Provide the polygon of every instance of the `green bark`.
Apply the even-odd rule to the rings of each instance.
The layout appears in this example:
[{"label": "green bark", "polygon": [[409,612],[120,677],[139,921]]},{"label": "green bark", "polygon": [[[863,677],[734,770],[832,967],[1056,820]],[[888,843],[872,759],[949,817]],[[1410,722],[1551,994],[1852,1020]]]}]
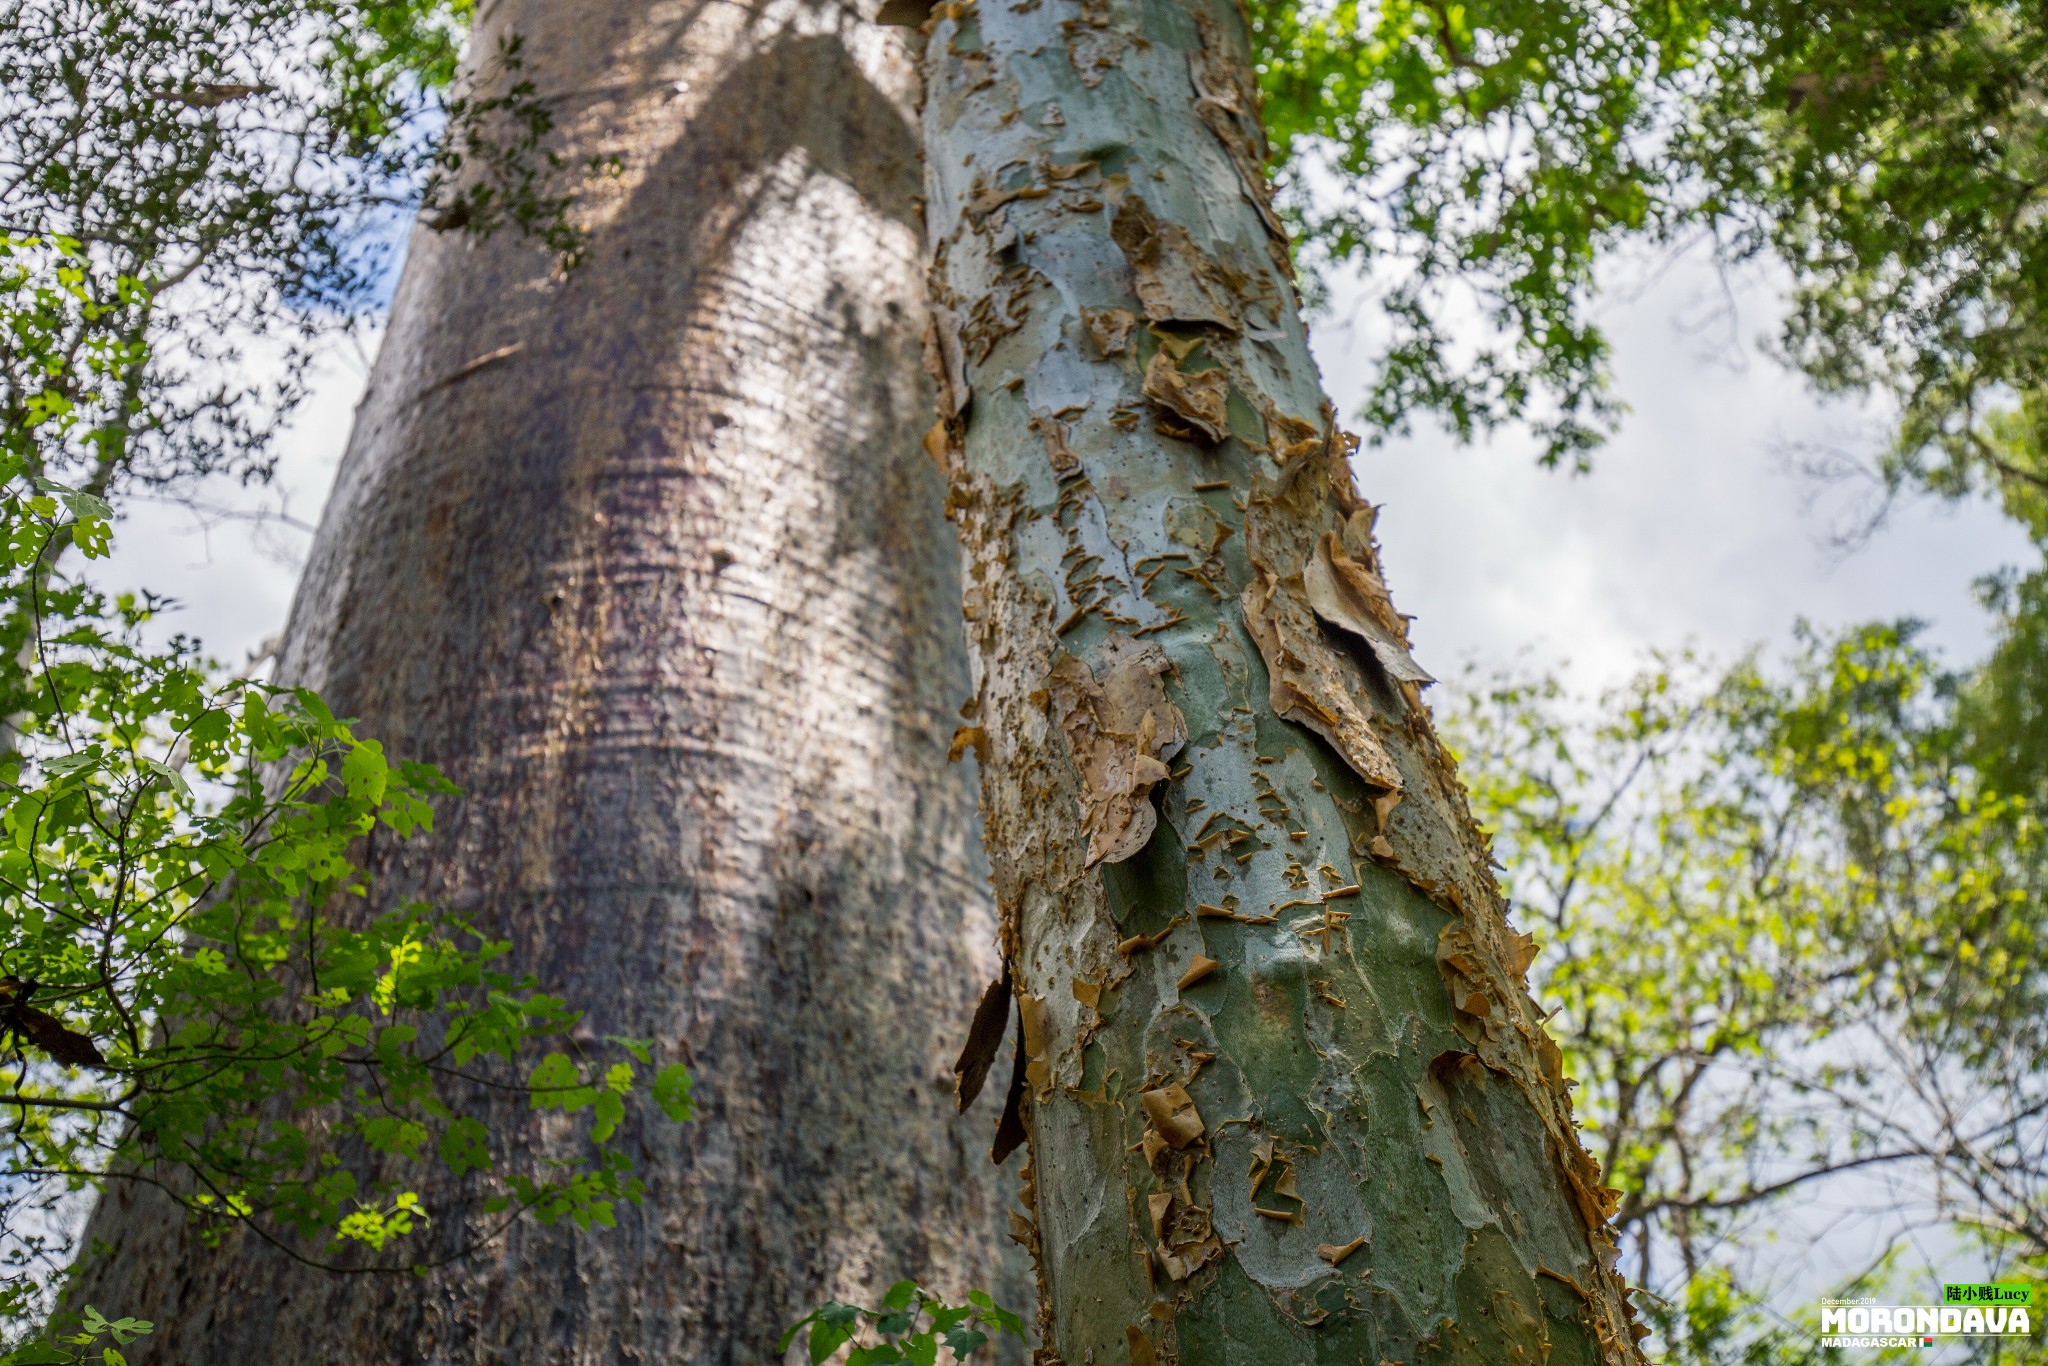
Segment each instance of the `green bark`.
[{"label": "green bark", "polygon": [[1365,504],[1310,357],[1281,234],[1259,173],[1263,148],[1240,14],[1196,0],[1024,0],[943,6],[929,27],[924,128],[934,327],[927,345],[943,416],[926,444],[947,468],[967,562],[967,612],[979,662],[978,716],[963,739],[982,754],[988,842],[1022,1021],[1030,1222],[1018,1228],[1039,1261],[1044,1360],[1080,1363],[1639,1362],[1606,1218],[1610,1199],[1576,1136],[1558,1054],[1524,985],[1532,944],[1512,931],[1452,764],[1434,736],[1400,619],[1387,599]]}]

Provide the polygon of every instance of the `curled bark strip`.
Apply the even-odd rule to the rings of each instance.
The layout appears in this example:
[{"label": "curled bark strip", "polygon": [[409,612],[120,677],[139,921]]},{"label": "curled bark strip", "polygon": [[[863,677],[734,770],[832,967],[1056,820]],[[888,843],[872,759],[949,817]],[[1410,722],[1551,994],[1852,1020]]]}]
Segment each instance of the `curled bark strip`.
[{"label": "curled bark strip", "polygon": [[971,1020],[967,1039],[954,1068],[958,1107],[962,1112],[971,1106],[982,1090],[988,1073],[994,1062],[1006,1030],[1012,1002],[1011,979],[1007,969],[984,993]]},{"label": "curled bark strip", "polygon": [[1404,782],[1356,697],[1357,688],[1342,659],[1322,637],[1308,608],[1263,565],[1260,576],[1240,597],[1247,627],[1260,650],[1270,677],[1270,703],[1278,714],[1307,727],[1326,739],[1366,782],[1385,791],[1400,792]]},{"label": "curled bark strip", "polygon": [[1205,980],[1215,972],[1220,965],[1219,961],[1197,953],[1175,986],[1178,991],[1183,991]]},{"label": "curled bark strip", "polygon": [[1049,460],[1056,473],[1063,475],[1072,473],[1080,469],[1081,463],[1078,455],[1071,446],[1069,428],[1058,416],[1048,413],[1034,413],[1029,420],[1028,426],[1040,435],[1045,444]]},{"label": "curled bark strip", "polygon": [[1062,21],[1059,26],[1065,39],[1070,60],[1083,86],[1091,90],[1099,86],[1108,73],[1119,65],[1130,40],[1125,33],[1112,26],[1109,0],[1081,0],[1079,18]]},{"label": "curled bark strip", "polygon": [[1024,1072],[1026,1083],[1042,1097],[1050,1093],[1052,1081],[1048,1042],[1050,1021],[1045,1001],[1026,992],[1020,992],[1017,998],[1019,1021],[1019,1049],[1025,1059]]},{"label": "curled bark strip", "polygon": [[1130,350],[1131,338],[1136,321],[1135,315],[1128,310],[1118,308],[1092,309],[1083,308],[1082,313],[1083,321],[1098,352],[1105,358],[1121,356]]},{"label": "curled bark strip", "polygon": [[1316,1255],[1333,1267],[1340,1265],[1343,1261],[1366,1245],[1367,1240],[1363,1235],[1343,1245],[1322,1244],[1318,1246]]},{"label": "curled bark strip", "polygon": [[1383,581],[1366,565],[1350,557],[1336,532],[1326,532],[1303,572],[1308,601],[1322,619],[1363,639],[1382,668],[1398,682],[1426,685],[1435,681],[1409,654],[1404,638],[1404,625],[1393,612]]},{"label": "curled bark strip", "polygon": [[1176,1082],[1139,1093],[1139,1100],[1151,1123],[1174,1149],[1182,1149],[1200,1138],[1204,1131],[1204,1124],[1195,1103],[1183,1085]]},{"label": "curled bark strip", "polygon": [[924,366],[937,391],[937,408],[942,419],[956,418],[966,409],[971,392],[965,376],[965,358],[958,320],[950,310],[935,304],[928,315],[924,351]]},{"label": "curled bark strip", "polygon": [[1228,376],[1219,368],[1190,374],[1180,370],[1167,350],[1160,349],[1149,364],[1143,384],[1143,394],[1178,422],[1162,417],[1161,430],[1178,438],[1199,440],[1212,445],[1222,443],[1229,435],[1227,420]]},{"label": "curled bark strip", "polygon": [[1165,1190],[1149,1195],[1147,1203],[1155,1228],[1157,1254],[1170,1279],[1176,1282],[1185,1281],[1204,1265],[1222,1254],[1222,1244],[1214,1234],[1210,1214]]},{"label": "curled bark strip", "polygon": [[1048,187],[1031,185],[1008,187],[992,187],[981,190],[970,203],[969,212],[976,219],[984,218],[1006,205],[1021,200],[1045,198],[1053,192]]},{"label": "curled bark strip", "polygon": [[1006,1094],[1004,1107],[999,1118],[990,1154],[992,1163],[1000,1167],[1013,1152],[1026,1141],[1027,1131],[1022,1115],[1022,1106],[1025,1094],[1027,1058],[1020,1027],[1018,1043],[1014,1055],[1013,1068]]},{"label": "curled bark strip", "polygon": [[985,728],[977,725],[962,725],[956,729],[949,746],[948,763],[958,763],[970,752],[974,754],[978,762],[987,763],[987,734]]},{"label": "curled bark strip", "polygon": [[1075,656],[1063,654],[1053,665],[1047,684],[1055,719],[1067,738],[1070,755],[1083,783],[1083,827],[1090,838],[1086,866],[1126,860],[1144,848],[1156,828],[1157,817],[1150,800],[1151,789],[1170,775],[1166,760],[1180,751],[1187,737],[1183,716],[1166,694],[1159,678],[1172,668],[1164,652],[1155,645],[1142,645],[1117,633],[1103,642],[1095,671]]},{"label": "curled bark strip", "polygon": [[1135,288],[1149,321],[1160,323],[1210,324],[1236,332],[1243,328],[1224,270],[1199,248],[1181,225],[1157,219],[1139,196],[1129,194],[1118,208],[1111,227],[1112,238],[1133,271]]},{"label": "curled bark strip", "polygon": [[1454,1010],[1475,1020],[1484,1021],[1493,1013],[1484,970],[1477,956],[1469,928],[1461,921],[1454,921],[1444,927],[1439,936],[1438,961],[1446,982],[1451,989],[1451,1003]]},{"label": "curled bark strip", "polygon": [[1319,426],[1269,407],[1264,415],[1271,438],[1270,452],[1276,464],[1284,470],[1294,462],[1324,452],[1330,442]]}]

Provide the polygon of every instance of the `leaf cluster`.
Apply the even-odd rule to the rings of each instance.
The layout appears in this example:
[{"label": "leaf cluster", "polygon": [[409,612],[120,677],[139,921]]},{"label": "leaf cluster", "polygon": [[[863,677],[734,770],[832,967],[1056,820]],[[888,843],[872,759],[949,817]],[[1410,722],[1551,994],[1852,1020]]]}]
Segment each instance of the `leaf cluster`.
[{"label": "leaf cluster", "polygon": [[78,1366],[88,1362],[100,1366],[127,1366],[127,1357],[120,1349],[155,1330],[152,1322],[126,1317],[110,1320],[90,1304],[70,1323],[0,1357],[0,1366]]},{"label": "leaf cluster", "polygon": [[964,1360],[989,1343],[993,1334],[1002,1333],[1025,1340],[1022,1318],[998,1305],[982,1290],[968,1290],[966,1304],[953,1306],[907,1279],[892,1285],[877,1308],[867,1308],[836,1302],[821,1306],[790,1327],[775,1346],[782,1355],[802,1335],[812,1364],[819,1366],[850,1345],[844,1366],[885,1366],[901,1362],[909,1366],[935,1366],[941,1346],[950,1349],[954,1360]]},{"label": "leaf cluster", "polygon": [[1657,130],[1665,68],[1688,60],[1694,38],[1678,7],[1617,5],[1593,0],[1396,0],[1374,5],[1263,0],[1250,11],[1279,192],[1312,270],[1346,262],[1372,271],[1388,335],[1364,415],[1374,433],[1404,431],[1414,412],[1433,412],[1464,440],[1518,420],[1531,423],[1544,442],[1544,462],[1583,464],[1620,414],[1607,385],[1608,345],[1586,311],[1600,254],[1632,235],[1671,232],[1667,170],[1645,154]]},{"label": "leaf cluster", "polygon": [[[549,1040],[566,1040],[579,1014],[503,963],[508,947],[457,914],[419,903],[373,911],[361,853],[364,840],[409,839],[432,828],[434,800],[454,791],[431,767],[390,759],[307,691],[247,680],[213,683],[190,656],[139,644],[146,608],[53,581],[29,610],[31,668],[0,777],[0,1111],[9,1117],[0,1162],[15,1181],[144,1181],[166,1191],[213,1233],[240,1222],[334,1266],[412,1265],[341,1255],[349,1245],[376,1254],[432,1217],[415,1191],[363,1186],[343,1156],[353,1149],[460,1177],[489,1229],[521,1213],[599,1225],[639,1189],[616,1145],[629,1097],[646,1092],[674,1120],[690,1115],[687,1073],[656,1061],[648,1041],[615,1039],[613,1058],[558,1047],[531,1063],[520,1061]],[[14,582],[29,581],[60,537],[87,550],[105,544],[104,504],[61,490],[15,482],[0,493]],[[532,1108],[591,1113],[588,1157],[537,1162],[499,1151],[473,1109],[476,1092],[523,1095]]]}]

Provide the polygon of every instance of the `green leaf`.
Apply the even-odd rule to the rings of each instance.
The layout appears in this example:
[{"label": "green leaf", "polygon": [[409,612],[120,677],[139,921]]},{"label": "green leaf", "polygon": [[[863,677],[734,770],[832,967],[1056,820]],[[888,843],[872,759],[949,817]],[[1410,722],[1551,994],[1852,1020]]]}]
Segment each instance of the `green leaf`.
[{"label": "green leaf", "polygon": [[678,1122],[686,1122],[694,1117],[694,1104],[691,1093],[692,1080],[687,1068],[680,1064],[668,1064],[657,1070],[652,1087],[653,1098],[669,1119]]},{"label": "green leaf", "polygon": [[154,759],[140,756],[137,761],[139,767],[168,781],[180,796],[188,802],[193,798],[192,790],[181,771]]},{"label": "green leaf", "polygon": [[74,517],[83,520],[111,521],[114,516],[114,509],[108,502],[96,496],[80,492],[64,491],[59,494],[60,501],[71,511]]},{"label": "green leaf", "polygon": [[31,1342],[0,1358],[0,1366],[64,1366],[77,1360],[73,1355],[47,1342]]},{"label": "green leaf", "polygon": [[361,740],[351,747],[343,759],[341,772],[345,787],[350,796],[373,805],[383,800],[389,777],[389,770],[380,744],[373,740]]},{"label": "green leaf", "polygon": [[822,1310],[817,1320],[812,1323],[808,1343],[808,1351],[812,1366],[820,1366],[853,1336],[853,1328],[843,1323],[830,1321]]},{"label": "green leaf", "polygon": [[777,1355],[784,1354],[800,1333],[816,1321],[817,1315],[814,1311],[790,1326],[778,1340],[776,1346]]},{"label": "green leaf", "polygon": [[453,1174],[460,1176],[471,1170],[488,1170],[492,1164],[488,1143],[488,1131],[481,1121],[466,1116],[454,1120],[444,1132],[438,1144],[441,1159]]},{"label": "green leaf", "polygon": [[595,1115],[591,1135],[593,1142],[604,1142],[611,1138],[624,1118],[625,1110],[623,1098],[616,1091],[606,1090],[597,1093],[594,1108]]},{"label": "green leaf", "polygon": [[1019,1315],[1002,1307],[991,1304],[984,1312],[984,1319],[1004,1332],[1020,1339],[1025,1337],[1024,1323]]},{"label": "green leaf", "polygon": [[977,1330],[968,1328],[956,1328],[945,1333],[944,1338],[947,1344],[954,1352],[956,1356],[963,1359],[988,1342],[987,1335]]},{"label": "green leaf", "polygon": [[410,1158],[416,1156],[428,1135],[423,1125],[394,1116],[380,1115],[366,1118],[359,1126],[365,1140],[373,1149]]},{"label": "green leaf", "polygon": [[565,1053],[551,1052],[531,1072],[528,1082],[532,1108],[560,1107],[564,1093],[580,1085],[581,1077],[575,1066]]},{"label": "green leaf", "polygon": [[652,1040],[630,1038],[622,1036],[606,1036],[606,1040],[625,1049],[633,1058],[643,1065],[652,1066]]}]

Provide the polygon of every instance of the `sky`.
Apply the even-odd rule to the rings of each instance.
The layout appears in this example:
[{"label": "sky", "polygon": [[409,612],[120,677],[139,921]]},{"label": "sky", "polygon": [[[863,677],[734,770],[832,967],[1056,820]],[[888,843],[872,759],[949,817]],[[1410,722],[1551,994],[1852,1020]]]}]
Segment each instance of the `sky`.
[{"label": "sky", "polygon": [[[1383,510],[1379,526],[1390,585],[1401,610],[1414,615],[1417,656],[1441,677],[1530,656],[1591,689],[1622,679],[1649,649],[1694,646],[1725,660],[1757,645],[1782,649],[1801,617],[1823,627],[1877,618],[1920,617],[1951,660],[1962,664],[1985,649],[1988,623],[1969,591],[1978,576],[2028,557],[2026,540],[1991,507],[1907,499],[1863,546],[1847,551],[1829,540],[1856,491],[1821,485],[1793,468],[1801,443],[1867,456],[1883,436],[1876,415],[1822,403],[1755,344],[1775,320],[1773,280],[1756,276],[1734,286],[1732,319],[1721,280],[1696,256],[1662,268],[1617,268],[1601,314],[1615,345],[1618,395],[1633,409],[1588,476],[1541,469],[1525,433],[1465,448],[1431,427],[1360,453],[1359,484]],[[283,624],[310,535],[285,524],[197,518],[184,508],[138,507],[119,530],[109,585],[147,585],[184,603],[170,625],[202,639],[213,656],[233,665]],[[258,499],[309,528],[318,518],[374,354],[375,337],[336,348],[281,447],[279,487]],[[1339,282],[1317,332],[1317,356],[1340,410],[1355,412],[1369,377],[1371,311],[1355,282]]]},{"label": "sky", "polygon": [[[1642,266],[1614,270],[1601,314],[1614,346],[1617,392],[1632,411],[1587,476],[1542,469],[1532,437],[1508,433],[1483,446],[1463,447],[1436,430],[1362,451],[1358,464],[1360,488],[1383,509],[1378,524],[1391,591],[1404,612],[1414,614],[1416,651],[1441,676],[1464,662],[1497,663],[1526,650],[1586,686],[1602,686],[1633,672],[1646,649],[1694,646],[1725,660],[1758,645],[1783,648],[1801,617],[1823,628],[1874,619],[1920,618],[1930,639],[1958,664],[1983,653],[1989,623],[1970,593],[1974,579],[2030,555],[2026,540],[1995,508],[1908,497],[1864,544],[1851,550],[1838,538],[1875,486],[1823,481],[1798,469],[1822,449],[1868,461],[1885,436],[1879,414],[1821,401],[1759,346],[1778,318],[1776,281],[1756,275],[1727,290],[1705,258],[1693,255],[1655,273]],[[1369,378],[1367,327],[1324,328],[1317,353],[1339,407],[1355,411]]]}]

